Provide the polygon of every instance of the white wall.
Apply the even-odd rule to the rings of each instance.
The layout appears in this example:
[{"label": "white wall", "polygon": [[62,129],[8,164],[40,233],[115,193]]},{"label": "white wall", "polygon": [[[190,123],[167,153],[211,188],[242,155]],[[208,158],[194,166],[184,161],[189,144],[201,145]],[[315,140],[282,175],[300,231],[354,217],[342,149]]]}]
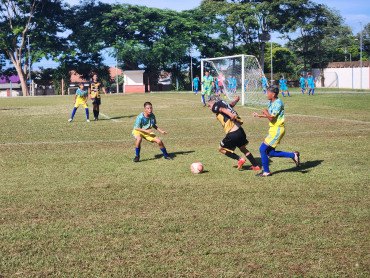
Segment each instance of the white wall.
[{"label": "white wall", "polygon": [[144,71],[124,71],[124,84],[127,85],[143,85],[143,77]]},{"label": "white wall", "polygon": [[[361,89],[361,82],[360,84],[361,76],[361,68],[324,68],[325,83],[325,87],[328,87],[329,84],[336,84],[336,77],[337,79],[337,86],[329,86],[331,87],[346,88]],[[370,89],[370,67],[362,67],[362,89]],[[321,87],[320,73],[320,69],[314,69],[313,74],[317,80],[316,85],[317,87]]]}]

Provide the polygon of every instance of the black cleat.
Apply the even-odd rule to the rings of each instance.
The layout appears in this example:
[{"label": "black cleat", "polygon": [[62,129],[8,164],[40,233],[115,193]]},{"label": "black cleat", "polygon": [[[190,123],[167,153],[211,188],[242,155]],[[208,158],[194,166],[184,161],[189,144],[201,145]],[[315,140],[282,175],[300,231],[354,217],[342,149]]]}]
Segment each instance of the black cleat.
[{"label": "black cleat", "polygon": [[295,156],[296,157],[292,158],[295,163],[296,163],[296,167],[299,167],[300,163],[300,153],[296,151],[295,153],[294,151]]},{"label": "black cleat", "polygon": [[164,158],[168,160],[173,160],[173,158],[169,156],[165,157]]},{"label": "black cleat", "polygon": [[255,176],[260,177],[265,177],[272,176],[271,172],[266,173],[268,172],[262,172],[258,174]]},{"label": "black cleat", "polygon": [[135,156],[135,159],[134,157],[133,162],[139,162],[140,158],[141,157]]}]

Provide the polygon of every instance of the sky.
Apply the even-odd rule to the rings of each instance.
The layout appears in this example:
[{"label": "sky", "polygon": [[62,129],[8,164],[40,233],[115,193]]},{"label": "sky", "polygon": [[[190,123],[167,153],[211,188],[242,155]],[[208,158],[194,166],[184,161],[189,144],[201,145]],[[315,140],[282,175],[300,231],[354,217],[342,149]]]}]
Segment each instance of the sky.
[{"label": "sky", "polygon": [[[370,0],[314,0],[315,3],[325,4],[331,8],[334,8],[338,10],[344,19],[346,24],[351,27],[354,34],[360,33],[360,23],[361,21],[363,26],[370,22]],[[129,4],[146,6],[163,9],[170,9],[178,11],[193,9],[199,6],[202,0],[187,0],[183,1],[175,0],[100,0],[101,2],[113,4],[117,3],[121,4],[125,3]],[[280,34],[275,32],[272,36],[272,41],[284,45],[285,41],[279,38]],[[115,66],[115,60],[107,54],[105,55],[105,63],[109,66]],[[79,3],[79,0],[64,0],[71,5],[75,5]],[[45,61],[43,61],[44,65]]]}]

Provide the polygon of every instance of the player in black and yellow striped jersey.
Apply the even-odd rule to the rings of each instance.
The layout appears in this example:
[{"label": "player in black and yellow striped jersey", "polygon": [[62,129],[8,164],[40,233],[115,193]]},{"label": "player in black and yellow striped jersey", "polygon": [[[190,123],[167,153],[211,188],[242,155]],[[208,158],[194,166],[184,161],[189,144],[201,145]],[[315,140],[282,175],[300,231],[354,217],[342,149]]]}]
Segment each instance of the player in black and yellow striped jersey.
[{"label": "player in black and yellow striped jersey", "polygon": [[257,164],[252,154],[246,147],[248,143],[244,129],[240,126],[244,123],[237,113],[233,108],[239,100],[239,96],[235,97],[234,101],[230,104],[222,100],[218,96],[214,95],[210,97],[208,105],[211,111],[216,114],[217,118],[223,127],[226,134],[226,136],[221,142],[219,147],[219,151],[229,157],[238,160],[238,164],[237,169],[241,169],[243,164],[246,162],[246,158],[240,157],[233,151],[238,147],[242,153],[244,153],[247,159],[251,162],[252,166],[249,168],[252,170],[260,170],[260,168]]},{"label": "player in black and yellow striped jersey", "polygon": [[98,75],[93,73],[92,82],[90,82],[88,91],[89,93],[90,99],[92,100],[93,108],[94,120],[96,121],[98,120],[99,112],[99,107],[101,103],[101,99],[100,95],[101,91],[103,91],[106,97],[107,95],[107,94],[104,86],[102,82],[98,80]]}]

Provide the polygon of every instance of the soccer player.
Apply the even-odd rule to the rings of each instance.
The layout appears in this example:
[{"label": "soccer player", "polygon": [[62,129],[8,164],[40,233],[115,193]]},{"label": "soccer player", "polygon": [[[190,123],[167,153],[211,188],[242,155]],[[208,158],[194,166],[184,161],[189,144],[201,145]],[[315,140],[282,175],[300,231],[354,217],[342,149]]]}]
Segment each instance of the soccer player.
[{"label": "soccer player", "polygon": [[306,90],[305,86],[306,84],[306,80],[303,75],[303,74],[300,75],[300,79],[299,82],[300,80],[302,94],[304,94],[304,93]]},{"label": "soccer player", "polygon": [[244,153],[252,165],[250,168],[252,170],[260,170],[260,168],[256,162],[251,152],[246,149],[246,146],[248,143],[244,129],[240,126],[244,123],[233,108],[239,100],[239,96],[235,97],[234,101],[230,104],[222,100],[217,96],[213,95],[210,99],[208,103],[209,108],[214,114],[215,112],[217,118],[220,122],[224,129],[226,136],[221,142],[219,147],[219,151],[229,157],[238,161],[237,169],[241,169],[246,160],[244,157],[240,157],[233,151],[238,147],[242,153]]},{"label": "soccer player", "polygon": [[75,95],[74,99],[74,103],[75,105],[72,112],[71,117],[68,121],[71,122],[79,106],[82,105],[84,106],[86,114],[87,122],[90,122],[89,117],[89,112],[87,103],[86,103],[88,99],[88,90],[84,89],[84,84],[82,83],[80,83]]},{"label": "soccer player", "polygon": [[202,99],[203,107],[207,106],[206,105],[205,100],[205,94],[207,95],[208,99],[210,98],[212,91],[212,90],[214,86],[214,81],[212,75],[211,77],[209,71],[205,71],[205,75],[203,78],[202,85],[203,83]]},{"label": "soccer player", "polygon": [[312,97],[314,94],[315,86],[314,81],[315,83],[315,79],[309,71],[307,79],[307,84],[309,88],[309,92],[308,94],[309,96],[312,91]]},{"label": "soccer player", "polygon": [[268,83],[268,79],[264,76],[263,78],[262,76],[262,80],[263,90],[265,94],[267,92],[266,89]]},{"label": "soccer player", "polygon": [[199,84],[199,77],[197,74],[196,76],[193,80],[193,84],[195,93],[197,95]]},{"label": "soccer player", "polygon": [[281,74],[280,76],[280,81],[279,79],[280,89],[282,94],[285,98],[284,91],[288,92],[287,93],[289,98],[290,96],[287,86],[287,81]]},{"label": "soccer player", "polygon": [[215,88],[215,92],[218,96],[219,92],[218,79],[216,76],[214,80]]},{"label": "soccer player", "polygon": [[237,78],[234,76],[233,75],[232,81],[232,85],[233,93],[236,93],[237,92],[236,88],[237,90]]},{"label": "soccer player", "polygon": [[94,120],[96,121],[98,120],[99,112],[99,107],[101,104],[101,99],[100,95],[101,91],[103,91],[106,97],[107,95],[107,94],[104,86],[102,82],[98,80],[98,76],[97,74],[93,74],[92,81],[89,86],[88,92],[92,101],[93,107]]},{"label": "soccer player", "polygon": [[169,160],[173,160],[168,154],[162,140],[157,137],[152,131],[153,128],[157,130],[161,133],[166,135],[168,133],[157,126],[156,119],[155,115],[151,112],[153,111],[151,102],[144,102],[144,112],[140,113],[137,118],[132,133],[136,140],[135,149],[136,155],[133,161],[138,163],[140,159],[140,155],[141,143],[143,138],[148,141],[157,143],[164,156],[164,158]]},{"label": "soccer player", "polygon": [[224,94],[224,90],[225,74],[224,76],[222,72],[220,72],[220,73],[217,77],[219,90],[220,94]]},{"label": "soccer player", "polygon": [[300,161],[300,156],[299,152],[284,152],[275,150],[276,146],[279,144],[285,133],[284,120],[284,106],[282,102],[278,97],[279,89],[275,86],[271,86],[267,88],[267,99],[269,100],[268,109],[263,109],[263,114],[259,114],[255,112],[253,114],[254,117],[266,118],[270,121],[269,126],[270,124],[269,134],[259,148],[263,167],[263,172],[256,176],[263,177],[270,176],[272,175],[269,169],[268,156],[273,157],[287,157],[293,159],[293,160],[298,168]]},{"label": "soccer player", "polygon": [[233,79],[231,75],[228,77],[228,88],[231,93],[232,93],[232,85]]}]

